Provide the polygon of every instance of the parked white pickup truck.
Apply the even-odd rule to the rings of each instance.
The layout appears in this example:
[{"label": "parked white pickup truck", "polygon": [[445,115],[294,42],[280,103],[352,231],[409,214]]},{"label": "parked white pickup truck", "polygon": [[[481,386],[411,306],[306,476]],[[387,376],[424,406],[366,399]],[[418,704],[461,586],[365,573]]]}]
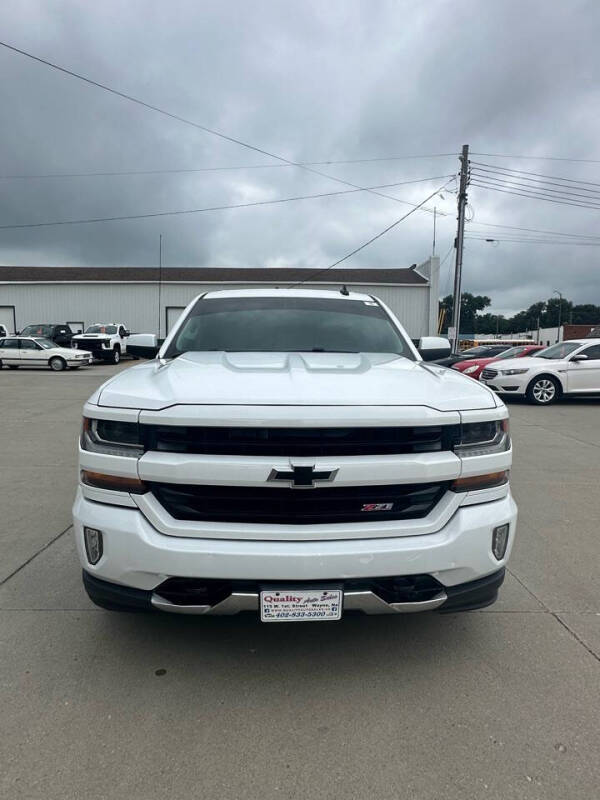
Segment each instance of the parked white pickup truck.
[{"label": "parked white pickup truck", "polygon": [[94,358],[116,364],[120,362],[121,356],[127,352],[127,339],[131,334],[123,323],[95,323],[87,328],[84,333],[73,336],[71,340],[71,347],[78,349],[84,349],[93,353]]},{"label": "parked white pickup truck", "polygon": [[211,291],[193,300],[160,348],[151,334],[130,337],[130,349],[154,359],[113,376],[85,404],[79,456],[80,481],[73,510],[75,535],[87,593],[98,606],[113,610],[155,610],[185,614],[231,614],[246,610],[258,613],[263,621],[336,620],[347,612],[396,613],[431,610],[454,611],[479,608],[495,601],[515,535],[517,512],[508,483],[512,452],[506,407],[491,389],[450,369],[425,362],[448,354],[448,341],[433,337],[421,338],[418,350],[385,305],[370,295],[305,289]]}]

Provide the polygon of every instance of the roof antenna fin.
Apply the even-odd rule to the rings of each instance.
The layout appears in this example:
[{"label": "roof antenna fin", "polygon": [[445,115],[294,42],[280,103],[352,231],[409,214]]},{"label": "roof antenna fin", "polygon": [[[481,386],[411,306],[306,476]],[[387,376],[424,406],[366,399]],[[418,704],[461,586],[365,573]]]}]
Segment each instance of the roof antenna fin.
[{"label": "roof antenna fin", "polygon": [[344,296],[349,296],[349,292],[346,286],[344,284],[340,290],[340,294]]}]

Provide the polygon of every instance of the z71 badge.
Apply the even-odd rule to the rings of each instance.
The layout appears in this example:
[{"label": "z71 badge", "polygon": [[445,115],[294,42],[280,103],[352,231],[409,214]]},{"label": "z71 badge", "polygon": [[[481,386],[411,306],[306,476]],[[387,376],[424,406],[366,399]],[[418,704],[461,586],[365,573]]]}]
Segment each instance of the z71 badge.
[{"label": "z71 badge", "polygon": [[393,510],[393,503],[369,503],[367,504],[363,504],[361,510],[363,512],[389,511]]}]

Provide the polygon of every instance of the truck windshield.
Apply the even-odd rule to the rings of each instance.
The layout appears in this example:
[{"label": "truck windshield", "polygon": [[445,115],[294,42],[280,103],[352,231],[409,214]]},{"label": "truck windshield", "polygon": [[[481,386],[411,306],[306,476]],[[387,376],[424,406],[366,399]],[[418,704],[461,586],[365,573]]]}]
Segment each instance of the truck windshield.
[{"label": "truck windshield", "polygon": [[373,301],[284,296],[280,297],[242,297],[200,299],[192,309],[165,354],[168,359],[189,351],[266,352],[353,352],[392,353],[415,359],[411,349],[382,308]]},{"label": "truck windshield", "polygon": [[113,325],[92,325],[86,329],[85,333],[102,334],[108,334],[112,335],[117,333],[117,327]]},{"label": "truck windshield", "polygon": [[21,332],[21,336],[32,336],[51,337],[53,334],[53,328],[51,325],[37,324],[30,324],[24,328]]}]

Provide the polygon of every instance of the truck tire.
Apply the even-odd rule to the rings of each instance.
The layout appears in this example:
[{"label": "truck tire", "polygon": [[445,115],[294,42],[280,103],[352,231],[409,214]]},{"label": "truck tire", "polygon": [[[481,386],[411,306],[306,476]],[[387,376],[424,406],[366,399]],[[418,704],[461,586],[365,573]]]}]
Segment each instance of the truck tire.
[{"label": "truck tire", "polygon": [[108,363],[116,364],[120,363],[121,357],[121,353],[120,348],[117,344],[113,349]]},{"label": "truck tire", "polygon": [[66,369],[66,362],[60,357],[56,356],[49,359],[49,364],[50,368],[54,371],[62,371]]},{"label": "truck tire", "polygon": [[559,382],[551,375],[539,375],[532,380],[528,386],[526,392],[526,396],[529,402],[538,405],[549,405],[556,401],[560,396],[562,392]]}]

